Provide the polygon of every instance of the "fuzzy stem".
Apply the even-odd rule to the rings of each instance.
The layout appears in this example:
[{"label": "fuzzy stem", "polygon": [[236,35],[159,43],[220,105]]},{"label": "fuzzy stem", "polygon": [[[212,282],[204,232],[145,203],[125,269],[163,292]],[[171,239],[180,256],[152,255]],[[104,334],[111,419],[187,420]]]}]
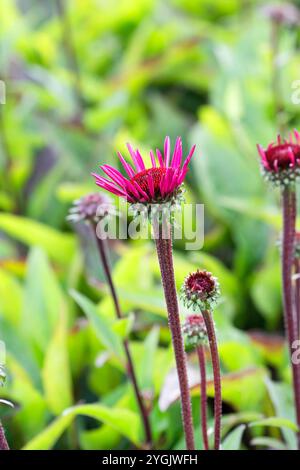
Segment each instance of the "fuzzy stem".
[{"label": "fuzzy stem", "polygon": [[[298,428],[300,428],[300,365],[292,361],[293,349],[293,344],[298,338],[298,328],[296,316],[293,306],[293,295],[292,274],[294,251],[295,225],[296,223],[296,197],[294,188],[287,186],[282,190],[283,218],[282,253],[282,274],[283,296],[285,319],[285,326],[289,349],[291,357],[291,361],[296,417]],[[298,449],[300,450],[300,431],[297,434]]]},{"label": "fuzzy stem", "polygon": [[215,426],[214,441],[214,446],[215,450],[220,450],[221,430],[222,404],[221,382],[220,363],[216,337],[215,332],[214,323],[210,312],[206,310],[202,312],[202,314],[205,322],[210,348],[211,357],[213,370],[214,382],[214,389],[215,393],[214,400],[214,422]]},{"label": "fuzzy stem", "polygon": [[294,262],[295,274],[297,277],[295,280],[294,291],[295,289],[295,300],[296,318],[296,322],[298,330],[298,339],[300,336],[300,259],[295,257]]},{"label": "fuzzy stem", "polygon": [[154,223],[153,226],[157,252],[160,268],[164,292],[168,315],[168,320],[172,338],[180,390],[182,416],[187,450],[195,450],[193,424],[188,379],[183,340],[181,330],[177,296],[174,273],[172,250],[172,234],[171,225],[168,223],[166,239],[163,237],[158,223]]},{"label": "fuzzy stem", "polygon": [[4,430],[2,425],[0,421],[0,450],[9,450],[9,447],[6,439]]},{"label": "fuzzy stem", "polygon": [[[133,362],[130,351],[128,341],[124,339],[123,343],[127,362],[127,369],[129,377],[132,383],[133,388],[140,412],[143,424],[145,435],[146,443],[147,447],[151,449],[153,447],[151,430],[150,423],[147,410],[144,403],[141,392],[140,392],[134,367]],[[110,290],[114,305],[117,318],[122,318],[121,310],[118,298],[111,274],[107,253],[104,241],[96,236],[96,229],[95,224],[92,229],[95,236],[99,253],[102,263],[105,274]]]},{"label": "fuzzy stem", "polygon": [[205,355],[204,346],[201,345],[197,347],[197,352],[200,370],[200,378],[201,406],[200,410],[201,414],[201,419],[202,435],[204,447],[205,450],[209,450],[208,434],[207,429],[207,393],[206,372]]}]

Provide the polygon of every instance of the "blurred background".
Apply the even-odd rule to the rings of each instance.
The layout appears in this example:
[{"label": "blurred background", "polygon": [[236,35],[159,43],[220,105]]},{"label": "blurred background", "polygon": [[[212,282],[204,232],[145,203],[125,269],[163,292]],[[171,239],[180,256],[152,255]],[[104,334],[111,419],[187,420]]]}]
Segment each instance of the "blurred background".
[{"label": "blurred background", "polygon": [[[202,251],[183,252],[183,242],[175,242],[176,281],[179,287],[187,273],[199,267],[212,271],[219,278],[223,296],[215,317],[218,332],[223,375],[224,417],[223,432],[226,448],[255,448],[295,446],[293,426],[257,425],[262,417],[275,416],[293,421],[288,361],[283,340],[279,255],[276,243],[281,224],[278,195],[261,179],[256,144],[267,145],[279,132],[299,127],[300,107],[299,2],[272,4],[255,0],[23,0],[2,0],[0,8],[0,79],[6,83],[6,103],[0,105],[0,339],[6,343],[6,379],[0,395],[15,406],[0,404],[0,415],[12,448],[53,449],[101,449],[142,447],[142,434],[136,406],[116,344],[129,334],[140,383],[148,402],[157,448],[183,448],[183,443],[169,334],[157,262],[151,242],[118,241],[111,244],[112,267],[126,322],[117,323],[94,246],[83,226],[75,230],[65,219],[73,200],[97,189],[90,174],[102,163],[117,164],[116,150],[126,153],[125,143],[129,141],[146,153],[153,147],[161,148],[166,135],[183,137],[185,153],[194,142],[198,147],[187,178],[187,201],[205,203],[205,243]],[[196,426],[199,427],[199,379],[193,354],[189,358]]]}]

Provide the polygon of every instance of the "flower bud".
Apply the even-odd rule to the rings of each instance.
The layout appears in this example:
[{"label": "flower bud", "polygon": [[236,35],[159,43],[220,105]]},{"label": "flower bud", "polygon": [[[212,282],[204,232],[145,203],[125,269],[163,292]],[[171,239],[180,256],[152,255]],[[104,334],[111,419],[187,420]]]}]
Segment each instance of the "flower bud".
[{"label": "flower bud", "polygon": [[219,284],[217,278],[213,277],[210,272],[197,270],[197,271],[188,275],[185,280],[180,292],[181,298],[184,303],[188,308],[191,307],[195,310],[209,310],[213,308],[217,303],[219,299],[220,295],[220,291]]},{"label": "flower bud", "polygon": [[207,333],[205,323],[203,318],[201,314],[193,314],[187,316],[182,326],[182,332],[185,344],[188,349],[192,349],[199,346],[203,345],[207,343]]},{"label": "flower bud", "polygon": [[105,217],[110,214],[115,213],[114,207],[110,198],[106,195],[99,193],[91,193],[75,201],[69,212],[67,219],[68,220],[76,223],[81,221],[88,222],[93,222],[97,223]]}]

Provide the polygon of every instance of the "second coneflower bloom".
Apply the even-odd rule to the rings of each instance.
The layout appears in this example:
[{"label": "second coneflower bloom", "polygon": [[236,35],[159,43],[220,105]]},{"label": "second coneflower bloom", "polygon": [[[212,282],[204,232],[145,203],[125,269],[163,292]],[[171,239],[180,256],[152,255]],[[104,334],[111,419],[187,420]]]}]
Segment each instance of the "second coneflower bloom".
[{"label": "second coneflower bloom", "polygon": [[287,186],[296,180],[300,175],[300,134],[295,129],[293,134],[291,134],[289,140],[283,140],[279,135],[276,143],[271,142],[265,150],[261,145],[257,145],[261,160],[261,165],[263,173],[266,179],[270,181],[277,186]]}]

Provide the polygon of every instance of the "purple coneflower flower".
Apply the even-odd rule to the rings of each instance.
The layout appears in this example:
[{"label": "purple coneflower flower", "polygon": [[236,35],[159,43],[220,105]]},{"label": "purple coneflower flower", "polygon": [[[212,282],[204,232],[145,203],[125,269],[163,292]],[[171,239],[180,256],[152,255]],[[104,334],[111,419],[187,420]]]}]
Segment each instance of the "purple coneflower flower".
[{"label": "purple coneflower flower", "polygon": [[148,204],[170,202],[175,201],[177,197],[181,192],[181,186],[188,170],[188,166],[195,149],[195,144],[191,149],[182,166],[182,144],[180,136],[177,138],[172,156],[171,154],[170,143],[170,138],[166,137],[164,145],[164,156],[157,148],[156,155],[150,150],[151,168],[146,168],[143,158],[138,149],[134,150],[130,144],[126,144],[133,162],[133,166],[126,162],[123,156],[118,152],[119,158],[129,178],[125,178],[117,169],[105,164],[100,167],[109,179],[103,177],[97,174],[92,173],[96,180],[96,184],[114,194],[122,197],[131,203],[144,203]]},{"label": "purple coneflower flower", "polygon": [[281,135],[278,136],[276,145],[274,142],[270,143],[265,150],[261,145],[257,146],[261,159],[261,162],[263,173],[267,180],[272,181],[275,185],[286,186],[297,179],[296,178],[300,176],[300,135],[298,131],[294,129],[294,137],[292,133],[289,140],[282,140]]},{"label": "purple coneflower flower", "polygon": [[172,156],[170,146],[170,138],[166,137],[164,144],[164,156],[158,149],[155,154],[150,150],[151,168],[147,168],[139,150],[135,150],[128,144],[127,146],[133,162],[133,166],[126,162],[122,155],[118,153],[119,157],[128,177],[127,179],[116,169],[108,165],[102,165],[101,168],[109,179],[93,174],[97,185],[118,196],[122,197],[131,204],[143,204],[146,208],[152,222],[166,303],[173,345],[180,388],[183,425],[187,450],[195,450],[192,413],[185,354],[180,322],[174,272],[172,249],[172,227],[173,218],[164,221],[164,230],[166,237],[162,235],[162,217],[153,218],[151,205],[168,205],[168,210],[176,206],[182,199],[183,190],[182,185],[187,172],[189,163],[195,150],[194,145],[182,165],[182,145],[181,138],[177,138]]},{"label": "purple coneflower flower", "polygon": [[[261,164],[264,176],[276,186],[281,186],[282,206],[282,215],[283,223],[281,249],[282,283],[285,324],[286,334],[289,346],[293,379],[293,383],[297,424],[300,429],[300,365],[292,360],[293,354],[293,344],[299,337],[298,318],[295,307],[295,296],[292,278],[294,265],[295,245],[295,234],[297,207],[296,192],[295,181],[300,177],[300,134],[294,129],[294,137],[291,133],[289,140],[282,140],[279,135],[277,139],[277,144],[271,143],[265,151],[259,144],[258,148],[261,158]],[[300,431],[297,433],[298,449],[300,449]]]}]

